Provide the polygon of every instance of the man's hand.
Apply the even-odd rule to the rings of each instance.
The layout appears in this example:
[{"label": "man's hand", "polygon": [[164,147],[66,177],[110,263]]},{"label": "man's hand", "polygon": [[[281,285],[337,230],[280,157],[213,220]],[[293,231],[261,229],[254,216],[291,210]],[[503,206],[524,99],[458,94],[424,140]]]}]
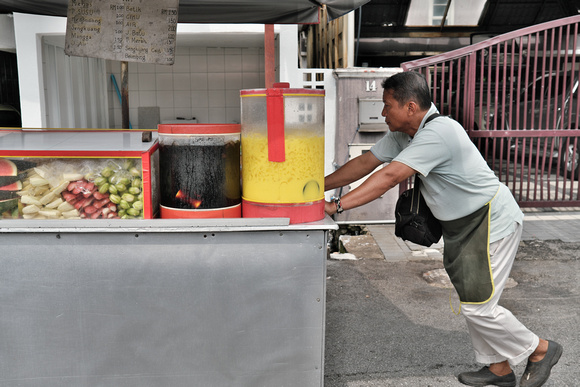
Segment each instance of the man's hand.
[{"label": "man's hand", "polygon": [[332,201],[328,202],[327,200],[325,203],[325,212],[330,216],[334,215],[337,211],[336,204]]}]

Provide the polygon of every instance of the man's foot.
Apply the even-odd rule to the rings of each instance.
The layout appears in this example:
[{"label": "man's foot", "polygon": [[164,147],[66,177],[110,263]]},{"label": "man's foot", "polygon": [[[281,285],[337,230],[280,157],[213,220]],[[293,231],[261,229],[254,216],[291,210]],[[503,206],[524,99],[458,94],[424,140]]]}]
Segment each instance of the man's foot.
[{"label": "man's foot", "polygon": [[548,341],[548,348],[546,353],[542,360],[538,361],[531,361],[529,359],[525,370],[520,382],[520,387],[538,387],[543,385],[548,379],[550,375],[552,367],[558,362],[563,352],[563,347],[559,344],[553,341]]},{"label": "man's foot", "polygon": [[458,375],[458,380],[463,384],[471,386],[479,386],[481,387],[490,385],[494,386],[505,387],[516,387],[516,380],[515,375],[512,370],[512,372],[506,375],[502,376],[495,375],[494,373],[489,370],[489,367],[484,367],[478,371],[474,372],[465,372]]}]

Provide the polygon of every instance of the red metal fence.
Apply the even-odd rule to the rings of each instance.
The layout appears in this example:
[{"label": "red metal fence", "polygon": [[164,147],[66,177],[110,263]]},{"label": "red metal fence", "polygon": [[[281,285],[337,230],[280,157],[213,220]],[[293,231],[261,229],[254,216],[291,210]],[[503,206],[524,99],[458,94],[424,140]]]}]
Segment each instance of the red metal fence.
[{"label": "red metal fence", "polygon": [[418,71],[425,75],[432,89],[432,99],[442,114],[451,116],[461,123],[499,177],[510,188],[521,207],[580,206],[579,186],[580,174],[578,155],[580,144],[579,116],[580,104],[578,85],[580,70],[580,50],[578,38],[580,16],[575,16],[518,30],[447,53],[401,64],[405,71]]}]

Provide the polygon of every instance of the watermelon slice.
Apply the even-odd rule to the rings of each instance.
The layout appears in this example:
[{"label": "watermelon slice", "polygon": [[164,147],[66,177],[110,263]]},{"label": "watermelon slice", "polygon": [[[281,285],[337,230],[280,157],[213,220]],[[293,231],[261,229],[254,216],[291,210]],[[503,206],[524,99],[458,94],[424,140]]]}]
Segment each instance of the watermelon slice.
[{"label": "watermelon slice", "polygon": [[18,198],[19,196],[16,192],[12,191],[6,191],[0,190],[0,201],[3,200],[15,198]]},{"label": "watermelon slice", "polygon": [[16,198],[12,199],[4,200],[0,201],[0,214],[10,211],[11,212],[18,207],[18,200],[19,199]]},{"label": "watermelon slice", "polygon": [[8,159],[6,159],[0,158],[0,176],[16,176],[18,172],[17,167],[15,163]]},{"label": "watermelon slice", "polygon": [[14,183],[20,180],[24,180],[27,174],[28,173],[24,172],[14,176],[0,176],[0,187],[6,186]]},{"label": "watermelon slice", "polygon": [[16,166],[19,171],[24,171],[34,167],[38,165],[38,163],[34,161],[25,160],[21,159],[11,159],[8,161],[12,161]]},{"label": "watermelon slice", "polygon": [[21,191],[23,186],[21,181],[17,181],[13,183],[5,186],[0,187],[0,191]]}]

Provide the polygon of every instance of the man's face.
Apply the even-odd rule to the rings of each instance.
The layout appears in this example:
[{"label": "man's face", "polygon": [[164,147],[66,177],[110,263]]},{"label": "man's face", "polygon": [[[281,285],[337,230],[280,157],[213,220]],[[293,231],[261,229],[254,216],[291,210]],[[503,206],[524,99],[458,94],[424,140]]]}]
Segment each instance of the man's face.
[{"label": "man's face", "polygon": [[398,101],[393,98],[393,90],[385,90],[383,93],[383,100],[384,106],[381,115],[385,117],[385,121],[389,127],[389,130],[393,132],[399,131],[401,132],[405,132],[406,127],[408,124],[408,104],[400,105]]}]

